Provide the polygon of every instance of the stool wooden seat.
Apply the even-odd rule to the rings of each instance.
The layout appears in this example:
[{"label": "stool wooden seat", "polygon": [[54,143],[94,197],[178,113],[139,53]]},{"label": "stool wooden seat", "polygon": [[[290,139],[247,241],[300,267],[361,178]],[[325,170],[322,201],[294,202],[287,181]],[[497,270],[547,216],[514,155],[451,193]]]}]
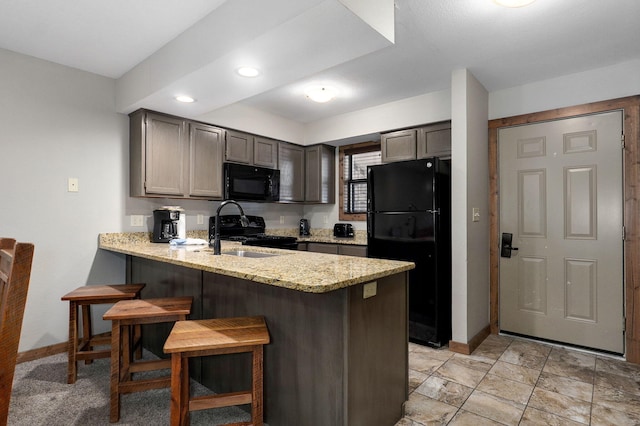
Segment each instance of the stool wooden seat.
[{"label": "stool wooden seat", "polygon": [[[171,425],[189,425],[189,411],[238,405],[251,404],[252,422],[236,423],[236,425],[263,425],[263,346],[271,341],[263,316],[251,317],[226,318],[176,322],[164,346],[164,353],[172,353],[171,364]],[[248,391],[228,393],[190,398],[189,385],[188,358],[193,357],[241,353],[252,352],[252,389]]]},{"label": "stool wooden seat", "polygon": [[[92,285],[79,287],[63,296],[61,300],[70,302],[69,313],[68,371],[68,384],[76,383],[77,373],[77,361],[84,360],[85,364],[89,364],[95,359],[111,357],[111,349],[93,350],[93,346],[110,344],[110,338],[109,334],[102,336],[94,336],[92,332],[90,306],[98,304],[112,304],[120,301],[139,298],[141,290],[145,287],[145,284],[119,284],[115,285]],[[78,307],[81,307],[81,318],[83,331],[81,337],[79,336],[78,313]],[[139,327],[135,335],[139,338]]]},{"label": "stool wooden seat", "polygon": [[133,380],[132,374],[137,372],[167,369],[171,367],[170,359],[132,362],[129,331],[132,326],[139,326],[143,324],[151,324],[180,321],[184,321],[191,311],[192,297],[176,297],[174,298],[140,299],[121,301],[117,303],[103,315],[103,319],[112,321],[111,344],[110,401],[110,422],[118,422],[120,415],[120,394],[144,391],[154,389],[169,387],[171,382],[170,376],[148,379]]}]

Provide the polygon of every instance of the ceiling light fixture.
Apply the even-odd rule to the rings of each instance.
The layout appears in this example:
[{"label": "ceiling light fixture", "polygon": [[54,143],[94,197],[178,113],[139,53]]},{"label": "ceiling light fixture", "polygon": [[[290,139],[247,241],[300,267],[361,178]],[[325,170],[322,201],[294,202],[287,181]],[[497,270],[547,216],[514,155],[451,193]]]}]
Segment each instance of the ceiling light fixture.
[{"label": "ceiling light fixture", "polygon": [[249,67],[245,66],[237,69],[236,71],[240,76],[247,77],[255,77],[259,75],[260,74],[259,70],[253,67]]},{"label": "ceiling light fixture", "polygon": [[512,8],[516,8],[523,7],[529,5],[535,1],[536,0],[493,0],[494,2],[495,3],[501,6]]},{"label": "ceiling light fixture", "polygon": [[306,88],[304,92],[307,97],[312,100],[319,103],[324,103],[330,101],[335,98],[337,94],[337,90],[330,86],[325,86],[318,85],[312,86]]},{"label": "ceiling light fixture", "polygon": [[180,95],[175,97],[176,100],[183,103],[191,103],[195,102],[195,99],[189,96],[184,95]]}]

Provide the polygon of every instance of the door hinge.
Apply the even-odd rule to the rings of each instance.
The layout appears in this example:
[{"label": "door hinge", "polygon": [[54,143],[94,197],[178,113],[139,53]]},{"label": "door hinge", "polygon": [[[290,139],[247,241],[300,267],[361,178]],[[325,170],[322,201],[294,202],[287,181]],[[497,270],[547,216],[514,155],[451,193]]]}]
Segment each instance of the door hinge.
[{"label": "door hinge", "polygon": [[624,226],[622,226],[622,240],[625,241],[626,241],[626,227]]},{"label": "door hinge", "polygon": [[623,333],[626,332],[626,319],[627,318],[623,317],[622,322],[622,329]]},{"label": "door hinge", "polygon": [[621,135],[621,148],[624,149],[625,147],[625,135],[623,132]]}]

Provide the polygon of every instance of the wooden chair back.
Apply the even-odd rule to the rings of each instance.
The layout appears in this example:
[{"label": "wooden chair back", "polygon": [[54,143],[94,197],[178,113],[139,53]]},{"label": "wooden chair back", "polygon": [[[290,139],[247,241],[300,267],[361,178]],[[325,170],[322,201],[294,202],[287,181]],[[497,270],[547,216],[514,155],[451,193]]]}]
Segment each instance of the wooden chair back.
[{"label": "wooden chair back", "polygon": [[7,425],[10,399],[18,349],[31,270],[34,250],[34,245],[30,243],[17,243],[15,239],[5,238],[0,238],[0,426]]}]

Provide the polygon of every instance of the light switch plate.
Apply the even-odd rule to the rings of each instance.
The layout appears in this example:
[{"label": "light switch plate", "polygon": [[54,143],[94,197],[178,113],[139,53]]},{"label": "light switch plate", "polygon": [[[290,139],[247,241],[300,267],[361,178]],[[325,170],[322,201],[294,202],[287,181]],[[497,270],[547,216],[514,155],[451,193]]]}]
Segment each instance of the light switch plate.
[{"label": "light switch plate", "polygon": [[480,218],[480,212],[479,208],[472,208],[472,221],[475,222],[479,222]]},{"label": "light switch plate", "polygon": [[204,216],[201,214],[197,214],[197,224],[199,224],[199,225],[204,223]]},{"label": "light switch plate", "polygon": [[78,192],[79,190],[79,185],[78,178],[68,178],[68,192]]}]

